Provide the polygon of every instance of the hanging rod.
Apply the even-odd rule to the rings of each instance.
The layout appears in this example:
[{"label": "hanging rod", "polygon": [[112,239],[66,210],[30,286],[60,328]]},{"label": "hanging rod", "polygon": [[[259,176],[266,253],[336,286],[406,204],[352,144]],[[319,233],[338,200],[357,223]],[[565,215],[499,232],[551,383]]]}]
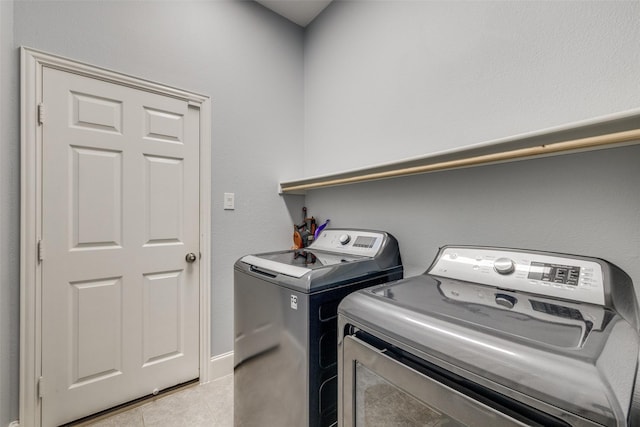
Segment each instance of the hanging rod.
[{"label": "hanging rod", "polygon": [[[583,134],[588,127],[593,127],[593,122],[582,128],[561,129],[561,131],[537,134],[521,138],[513,138],[494,144],[488,144],[481,147],[473,147],[449,153],[416,159],[378,167],[379,171],[374,167],[356,171],[280,183],[280,189],[281,193],[303,194],[308,190],[385,179],[401,177],[432,172],[528,159],[544,156],[567,154],[575,152],[602,149],[625,145],[640,144],[640,117],[628,117],[623,117],[625,125],[632,124],[636,128],[626,130],[548,143],[520,148],[510,149],[515,144],[530,140],[538,141],[545,137],[552,141],[569,132],[573,134]],[[506,148],[506,150],[486,154],[474,155],[475,152],[502,148]],[[597,126],[604,126],[611,123],[596,123]],[[456,157],[449,160],[441,160],[447,158]],[[409,163],[416,165],[405,167]]]}]

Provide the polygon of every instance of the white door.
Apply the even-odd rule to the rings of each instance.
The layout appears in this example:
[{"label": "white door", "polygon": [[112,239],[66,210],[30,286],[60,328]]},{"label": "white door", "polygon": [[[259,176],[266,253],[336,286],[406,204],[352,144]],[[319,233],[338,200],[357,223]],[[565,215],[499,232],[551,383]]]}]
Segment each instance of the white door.
[{"label": "white door", "polygon": [[[43,251],[41,309],[42,317],[42,427],[59,425],[198,377],[199,373],[199,259],[199,112],[185,101],[50,68],[44,68],[42,95],[47,117],[43,124],[42,219],[42,247]],[[196,255],[195,261],[189,262],[186,257],[190,252]]]}]

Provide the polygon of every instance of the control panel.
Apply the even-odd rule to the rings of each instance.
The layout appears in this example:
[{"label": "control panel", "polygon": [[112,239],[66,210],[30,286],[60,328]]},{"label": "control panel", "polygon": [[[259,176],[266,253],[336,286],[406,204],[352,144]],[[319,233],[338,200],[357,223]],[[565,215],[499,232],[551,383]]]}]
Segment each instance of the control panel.
[{"label": "control panel", "polygon": [[325,229],[310,246],[309,249],[314,249],[347,254],[373,257],[378,253],[385,239],[385,234],[378,232],[360,230],[342,229]]},{"label": "control panel", "polygon": [[602,269],[598,262],[552,254],[522,252],[508,249],[463,247],[446,247],[428,272],[432,275],[492,286],[503,289],[517,290],[548,296],[601,305],[605,305],[605,293]]},{"label": "control panel", "polygon": [[439,285],[441,291],[446,297],[457,301],[492,306],[500,306],[506,309],[544,320],[578,326],[584,330],[586,322],[590,322],[593,329],[600,330],[604,327],[605,309],[599,306],[572,303],[539,297],[523,296],[505,291],[493,289],[486,286],[459,282],[449,279],[443,279]]}]

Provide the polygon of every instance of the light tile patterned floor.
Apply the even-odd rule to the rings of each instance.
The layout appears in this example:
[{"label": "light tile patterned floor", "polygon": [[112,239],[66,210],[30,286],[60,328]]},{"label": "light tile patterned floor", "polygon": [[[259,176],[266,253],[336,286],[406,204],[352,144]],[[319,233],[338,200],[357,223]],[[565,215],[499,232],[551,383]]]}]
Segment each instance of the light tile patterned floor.
[{"label": "light tile patterned floor", "polygon": [[233,427],[233,375],[229,375],[222,378],[203,385],[197,385],[153,400],[131,409],[94,421],[82,424],[83,426],[102,427]]}]

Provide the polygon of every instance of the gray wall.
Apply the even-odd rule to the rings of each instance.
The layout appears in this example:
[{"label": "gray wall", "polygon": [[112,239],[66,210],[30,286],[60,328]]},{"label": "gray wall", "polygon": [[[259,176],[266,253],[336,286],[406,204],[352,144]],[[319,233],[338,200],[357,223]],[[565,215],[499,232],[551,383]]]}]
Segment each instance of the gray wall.
[{"label": "gray wall", "polygon": [[19,316],[19,179],[18,110],[18,54],[12,47],[13,33],[13,3],[8,1],[0,1],[0,426],[6,426],[9,421],[16,419],[18,406]]},{"label": "gray wall", "polygon": [[[315,161],[305,163],[305,177],[359,167],[536,130],[573,121],[640,107],[640,2],[350,2],[336,1],[305,32],[305,153]],[[423,273],[442,244],[478,244],[541,249],[603,257],[625,269],[640,288],[640,146],[602,151],[445,172],[310,191],[306,197],[307,207],[320,217],[331,218],[333,226],[359,226],[388,230],[399,239],[403,258],[409,274]]]},{"label": "gray wall", "polygon": [[333,226],[354,226],[387,230],[398,238],[406,271],[410,276],[424,272],[436,254],[438,247],[447,244],[489,245],[546,250],[600,257],[615,263],[631,276],[640,292],[640,194],[637,184],[640,180],[640,146],[622,148],[473,168],[311,191],[306,197],[308,207],[330,218]]},{"label": "gray wall", "polygon": [[[279,249],[291,245],[291,221],[287,205],[277,193],[277,183],[285,176],[298,176],[303,172],[300,163],[291,160],[291,154],[300,149],[303,136],[303,30],[255,3],[235,0],[198,2],[185,1],[141,2],[18,1],[13,4],[14,14],[12,23],[11,2],[2,0],[2,138],[0,145],[2,183],[0,228],[2,232],[0,265],[2,274],[0,324],[0,427],[18,418],[18,337],[19,273],[16,255],[19,251],[19,187],[17,166],[19,162],[18,100],[5,98],[6,90],[15,95],[19,84],[17,47],[23,45],[212,96],[212,220],[212,355],[233,351],[233,261],[246,253]],[[223,192],[236,193],[236,211],[223,211]],[[287,201],[296,213],[303,201],[293,198]],[[11,29],[3,24],[13,25],[13,44],[7,47],[5,42],[11,40]]]},{"label": "gray wall", "polygon": [[330,5],[305,32],[305,144],[306,148],[305,177],[391,161],[546,128],[640,106],[640,2],[634,1],[344,1],[337,1]]}]

